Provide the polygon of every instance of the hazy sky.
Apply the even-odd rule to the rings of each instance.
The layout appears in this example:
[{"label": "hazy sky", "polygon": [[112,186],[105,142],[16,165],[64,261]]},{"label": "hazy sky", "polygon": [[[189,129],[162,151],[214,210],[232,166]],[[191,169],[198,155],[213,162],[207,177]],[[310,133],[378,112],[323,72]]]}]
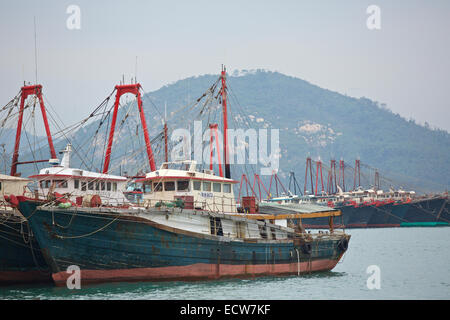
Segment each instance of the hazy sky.
[{"label": "hazy sky", "polygon": [[[450,98],[450,0],[418,1],[366,1],[362,0],[348,1],[232,1],[77,1],[9,1],[1,0],[0,5],[0,106],[5,105],[19,90],[24,80],[35,82],[33,17],[36,17],[37,35],[38,82],[43,84],[47,99],[67,124],[85,117],[109,94],[125,73],[127,81],[134,76],[137,55],[137,78],[146,91],[152,91],[168,83],[195,75],[220,72],[221,64],[227,64],[227,70],[264,68],[298,77],[325,88],[355,97],[363,96],[387,104],[388,108],[406,118],[413,118],[420,123],[428,122],[432,126],[450,130],[449,102]],[[365,11],[370,4],[381,8],[381,30],[369,30],[365,24],[369,15]],[[65,12],[69,5],[78,5],[81,10],[81,30],[69,30],[65,22],[71,15]]]}]

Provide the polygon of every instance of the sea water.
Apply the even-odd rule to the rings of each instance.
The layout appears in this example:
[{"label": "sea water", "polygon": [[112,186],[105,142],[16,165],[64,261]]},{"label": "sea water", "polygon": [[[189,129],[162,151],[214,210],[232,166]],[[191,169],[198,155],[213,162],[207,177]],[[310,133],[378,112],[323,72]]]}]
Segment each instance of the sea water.
[{"label": "sea water", "polygon": [[256,299],[260,300],[281,299],[285,300],[308,299],[450,299],[450,227],[425,227],[416,228],[349,229],[345,231],[352,236],[346,253],[336,267],[331,271],[295,276],[191,282],[157,282],[113,283],[83,286],[79,289],[71,289],[49,285],[33,285],[10,286],[0,288],[0,299],[131,299],[186,299],[191,300],[214,299],[226,300],[235,299]]}]

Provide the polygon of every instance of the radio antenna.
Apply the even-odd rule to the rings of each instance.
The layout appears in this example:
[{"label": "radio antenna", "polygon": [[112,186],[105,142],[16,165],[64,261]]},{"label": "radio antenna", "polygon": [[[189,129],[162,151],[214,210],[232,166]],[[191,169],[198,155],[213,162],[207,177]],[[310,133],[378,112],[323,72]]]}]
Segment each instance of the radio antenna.
[{"label": "radio antenna", "polygon": [[37,48],[36,31],[36,20],[34,15],[34,32],[35,48],[35,82],[36,86],[38,82],[37,79],[37,72],[38,74],[37,67]]}]

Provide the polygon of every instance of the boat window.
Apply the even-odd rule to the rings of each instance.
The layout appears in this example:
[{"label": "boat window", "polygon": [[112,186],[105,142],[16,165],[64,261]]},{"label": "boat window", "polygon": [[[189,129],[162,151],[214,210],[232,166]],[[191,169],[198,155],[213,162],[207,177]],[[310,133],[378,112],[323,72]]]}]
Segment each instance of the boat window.
[{"label": "boat window", "polygon": [[189,187],[189,181],[187,180],[179,180],[181,181],[177,181],[177,190],[180,191],[188,191]]},{"label": "boat window", "polygon": [[201,190],[201,182],[199,181],[193,181],[193,186],[194,190]]},{"label": "boat window", "polygon": [[96,182],[95,186],[95,190],[100,190],[99,182]]},{"label": "boat window", "polygon": [[80,180],[76,179],[74,181],[74,187],[75,189],[79,189],[79,181]]},{"label": "boat window", "polygon": [[150,193],[152,190],[151,185],[152,187],[151,183],[146,183],[143,185],[144,193]]},{"label": "boat window", "polygon": [[231,193],[231,184],[223,184],[223,192],[226,193]]},{"label": "boat window", "polygon": [[216,192],[221,192],[221,183],[213,183],[213,191]]},{"label": "boat window", "polygon": [[175,183],[174,181],[170,181],[168,182],[164,182],[164,190],[167,191],[174,191],[175,189]]},{"label": "boat window", "polygon": [[223,231],[221,221],[221,219],[217,217],[210,217],[210,230],[212,235],[224,236],[223,235]]},{"label": "boat window", "polygon": [[45,187],[45,181],[40,181],[40,187],[43,188]]},{"label": "boat window", "polygon": [[211,182],[203,182],[203,191],[211,191]]},{"label": "boat window", "polygon": [[163,169],[179,170],[188,171],[190,168],[190,163],[167,163],[163,165]]},{"label": "boat window", "polygon": [[154,183],[153,186],[154,191],[157,192],[162,191],[162,183]]},{"label": "boat window", "polygon": [[87,182],[83,181],[81,183],[81,189],[82,191],[86,191],[86,183]]},{"label": "boat window", "polygon": [[107,191],[111,191],[111,182],[107,182],[106,185]]},{"label": "boat window", "polygon": [[67,188],[68,185],[66,180],[54,180],[55,186],[57,188]]},{"label": "boat window", "polygon": [[101,190],[105,190],[105,183],[103,180],[101,183],[100,181]]},{"label": "boat window", "polygon": [[117,191],[117,184],[115,181],[113,184],[113,191],[112,189],[113,192]]},{"label": "boat window", "polygon": [[46,180],[45,183],[45,188],[49,188],[51,183],[51,180]]},{"label": "boat window", "polygon": [[89,181],[88,184],[88,190],[94,190],[94,182],[93,181]]}]

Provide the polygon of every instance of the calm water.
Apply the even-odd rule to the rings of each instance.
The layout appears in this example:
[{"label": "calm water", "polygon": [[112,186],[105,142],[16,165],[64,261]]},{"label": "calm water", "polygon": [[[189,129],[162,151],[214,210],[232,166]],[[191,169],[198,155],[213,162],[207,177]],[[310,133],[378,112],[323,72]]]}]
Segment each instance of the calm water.
[{"label": "calm water", "polygon": [[[352,236],[347,253],[333,271],[329,272],[303,276],[257,278],[252,280],[229,280],[205,282],[125,283],[107,284],[83,287],[79,290],[72,290],[47,286],[25,286],[0,288],[0,299],[169,299],[259,299],[263,300],[272,299],[450,299],[450,228],[399,228],[346,230]],[[380,268],[381,288],[369,290],[366,283],[370,275],[366,271],[369,265],[376,265]]]}]

